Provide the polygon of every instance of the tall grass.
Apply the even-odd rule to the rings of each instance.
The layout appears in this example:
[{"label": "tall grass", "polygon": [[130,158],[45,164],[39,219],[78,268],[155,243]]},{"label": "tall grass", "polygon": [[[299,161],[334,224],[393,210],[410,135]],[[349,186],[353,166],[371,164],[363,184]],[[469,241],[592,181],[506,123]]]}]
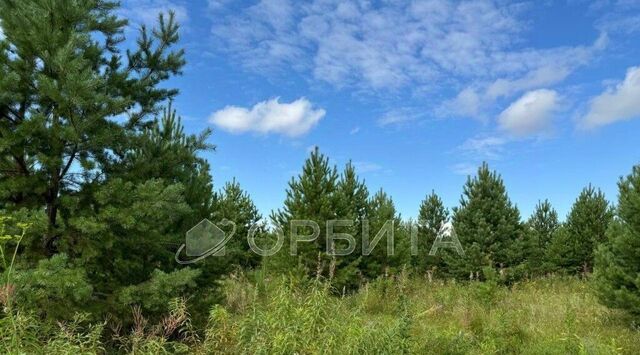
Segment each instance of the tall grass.
[{"label": "tall grass", "polygon": [[[190,326],[186,303],[182,300],[175,300],[171,313],[158,325],[148,325],[139,310],[132,330],[103,331],[104,325],[92,326],[78,322],[46,328],[33,319],[22,319],[18,321],[23,352],[72,353],[99,353],[115,351],[139,354],[172,353],[221,354],[291,354],[429,353],[448,354],[634,354],[640,349],[640,332],[631,326],[631,320],[621,313],[601,306],[591,294],[588,281],[569,278],[550,278],[519,283],[507,288],[491,282],[459,283],[408,277],[404,274],[380,279],[364,286],[359,293],[338,297],[328,282],[280,276],[254,278],[239,274],[226,280],[223,287],[227,290],[225,302],[211,308],[206,329],[197,332]],[[12,329],[2,322],[0,352],[15,351],[7,347],[7,333]],[[107,342],[100,342],[100,332],[112,334]]]}]

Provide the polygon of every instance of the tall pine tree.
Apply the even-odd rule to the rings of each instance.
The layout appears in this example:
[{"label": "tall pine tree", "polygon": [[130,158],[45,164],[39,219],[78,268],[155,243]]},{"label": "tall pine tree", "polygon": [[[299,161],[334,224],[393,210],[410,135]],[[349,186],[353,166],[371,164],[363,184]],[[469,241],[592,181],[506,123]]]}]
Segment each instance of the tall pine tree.
[{"label": "tall pine tree", "polygon": [[441,256],[437,255],[433,256],[428,255],[435,240],[443,225],[448,221],[449,215],[449,211],[445,207],[440,197],[433,190],[422,202],[420,206],[418,218],[418,255],[414,257],[415,265],[420,273],[425,273],[433,268],[444,268]]},{"label": "tall pine tree", "polygon": [[461,256],[455,253],[446,253],[446,260],[449,272],[455,277],[465,279],[483,277],[483,268],[488,267],[500,270],[505,278],[515,277],[518,268],[524,259],[521,243],[524,237],[524,230],[517,207],[513,206],[507,194],[502,178],[497,173],[490,170],[487,164],[483,163],[474,178],[469,177],[464,187],[459,207],[455,208],[453,214],[453,225],[456,235],[465,251],[465,255]]},{"label": "tall pine tree", "polygon": [[549,261],[556,270],[574,274],[579,273],[585,274],[592,271],[594,260],[594,249],[606,239],[606,231],[613,218],[613,211],[603,193],[589,184],[581,193],[574,204],[567,218],[565,225],[554,237],[549,249]]},{"label": "tall pine tree", "polygon": [[56,245],[63,234],[64,227],[59,219],[61,213],[72,208],[73,199],[66,199],[84,185],[105,178],[103,167],[118,161],[131,148],[127,137],[147,125],[149,115],[157,112],[161,103],[177,95],[177,90],[164,88],[158,85],[179,72],[184,64],[183,51],[173,49],[179,38],[177,25],[172,14],[160,18],[160,26],[152,32],[143,26],[135,47],[123,54],[118,47],[123,41],[127,21],[118,18],[116,14],[118,3],[110,1],[39,0],[27,1],[2,0],[0,4],[0,15],[4,36],[0,43],[0,189],[0,208],[13,210],[21,208],[36,209],[45,208],[47,231],[41,238],[39,252],[50,255],[56,251]]},{"label": "tall pine tree", "polygon": [[[397,212],[393,201],[387,193],[381,189],[371,197],[369,202],[368,231],[363,241],[363,254],[365,250],[370,251],[369,255],[364,255],[361,268],[364,276],[369,279],[374,279],[378,277],[399,271],[405,263],[409,262],[408,230],[402,226],[402,220]],[[393,233],[392,253],[390,253],[389,243],[391,243],[389,233]],[[374,246],[375,237],[380,233],[384,233],[378,241]]]},{"label": "tall pine tree", "polygon": [[526,247],[529,249],[528,256],[528,267],[530,272],[535,275],[539,275],[545,273],[546,252],[554,235],[560,226],[557,213],[548,200],[538,202],[533,213],[527,222],[528,244]]},{"label": "tall pine tree", "polygon": [[[307,275],[313,276],[317,274],[327,277],[331,259],[326,254],[326,221],[338,219],[336,194],[338,178],[337,170],[329,164],[329,159],[316,147],[305,162],[301,174],[289,182],[283,209],[272,214],[272,221],[282,229],[286,238],[284,251],[280,254],[286,260],[281,263],[289,268],[301,267]],[[309,226],[293,226],[294,221],[311,221],[316,223],[318,228],[318,236],[312,241],[301,241],[291,240],[294,234],[301,236],[310,236],[314,234],[313,228]],[[295,245],[295,255],[288,257],[290,247]]]},{"label": "tall pine tree", "polygon": [[[260,256],[252,251],[247,242],[247,236],[251,227],[260,222],[261,216],[257,208],[248,193],[242,189],[239,183],[234,179],[225,184],[222,190],[214,195],[212,221],[216,223],[226,219],[235,223],[236,227],[235,233],[231,240],[226,244],[226,250],[224,260],[231,264],[247,268],[256,267],[260,260]],[[207,260],[206,263],[216,264],[220,263],[219,257],[214,260]]]},{"label": "tall pine tree", "polygon": [[596,288],[600,299],[605,305],[626,310],[640,320],[640,165],[634,167],[631,174],[619,182],[619,197],[617,211],[617,219],[612,223],[607,232],[607,240],[599,248],[596,253],[594,274]]},{"label": "tall pine tree", "polygon": [[185,134],[182,125],[171,108],[158,118],[162,108],[179,92],[162,84],[180,72],[184,64],[184,51],[174,48],[180,39],[174,15],[160,16],[157,28],[140,27],[138,39],[124,44],[128,21],[119,18],[118,3],[111,1],[40,0],[26,1],[0,0],[0,19],[4,34],[0,42],[0,208],[12,213],[25,210],[43,218],[35,224],[45,226],[26,238],[20,262],[36,264],[39,260],[59,252],[67,254],[55,260],[67,260],[71,267],[85,269],[93,290],[91,307],[114,310],[120,305],[128,315],[131,311],[118,300],[137,302],[145,289],[160,287],[166,292],[156,298],[158,305],[195,285],[194,280],[201,272],[185,268],[178,271],[173,255],[194,221],[211,215],[212,191],[209,166],[198,154],[213,147],[206,143],[210,131],[197,136]]},{"label": "tall pine tree", "polygon": [[340,239],[336,240],[336,250],[347,250],[350,246],[354,251],[346,255],[341,255],[334,258],[335,268],[335,275],[332,284],[340,291],[348,289],[353,290],[358,286],[362,278],[359,268],[361,260],[362,260],[360,250],[362,243],[362,227],[365,219],[367,219],[369,214],[369,207],[368,203],[369,193],[364,181],[360,180],[357,175],[355,168],[350,161],[345,167],[338,181],[335,195],[337,212],[336,213],[338,219],[351,222],[351,226],[335,227],[335,233],[347,233],[353,237],[354,245],[351,246],[347,241]]}]

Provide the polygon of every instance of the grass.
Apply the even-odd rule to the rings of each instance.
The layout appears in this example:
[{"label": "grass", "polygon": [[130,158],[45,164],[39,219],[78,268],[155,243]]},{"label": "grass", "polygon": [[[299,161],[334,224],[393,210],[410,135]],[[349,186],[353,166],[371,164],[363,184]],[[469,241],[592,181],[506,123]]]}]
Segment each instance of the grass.
[{"label": "grass", "polygon": [[21,349],[11,348],[11,325],[4,320],[0,325],[0,352],[95,353],[114,351],[125,353],[215,353],[300,354],[411,353],[476,354],[633,354],[640,348],[640,332],[625,314],[600,305],[590,291],[588,282],[572,278],[552,278],[523,282],[508,288],[489,283],[458,283],[403,277],[382,279],[364,286],[358,293],[341,297],[333,296],[328,284],[312,280],[300,280],[282,277],[265,278],[256,283],[236,275],[225,282],[226,302],[211,309],[208,327],[199,332],[192,329],[185,303],[176,301],[173,312],[159,324],[149,326],[140,313],[132,330],[114,329],[107,331],[109,324],[83,325],[81,320],[72,324],[39,327],[34,319],[23,316],[17,317]]}]

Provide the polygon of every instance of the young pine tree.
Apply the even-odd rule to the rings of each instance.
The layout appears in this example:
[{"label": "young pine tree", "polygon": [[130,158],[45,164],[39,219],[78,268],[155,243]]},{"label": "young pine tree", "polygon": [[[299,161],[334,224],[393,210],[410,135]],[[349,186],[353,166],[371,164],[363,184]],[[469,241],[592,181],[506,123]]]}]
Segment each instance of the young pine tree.
[{"label": "young pine tree", "polygon": [[[316,146],[305,163],[301,174],[289,182],[283,209],[272,214],[272,219],[275,225],[282,229],[286,238],[283,249],[280,254],[279,264],[290,270],[300,266],[308,276],[315,276],[319,273],[323,276],[328,276],[329,265],[331,261],[326,252],[326,221],[338,219],[336,194],[338,175],[336,168],[329,165],[329,158],[322,154]],[[314,235],[313,227],[307,226],[296,226],[292,229],[292,222],[302,220],[312,221],[317,224],[319,234],[313,241],[292,240],[294,233],[302,237]],[[295,255],[289,257],[290,249],[294,244],[296,249]]]},{"label": "young pine tree", "polygon": [[528,256],[528,267],[530,272],[534,275],[539,275],[544,274],[545,270],[546,257],[546,252],[554,235],[560,226],[557,213],[548,200],[538,202],[533,213],[529,219],[526,226],[527,227],[528,239],[527,237],[529,251]]},{"label": "young pine tree", "polygon": [[413,258],[415,261],[415,266],[422,275],[434,268],[442,269],[444,266],[441,256],[438,255],[434,256],[429,255],[430,250],[441,228],[447,221],[449,217],[449,212],[438,195],[433,191],[421,202],[418,218],[418,255]]},{"label": "young pine tree", "polygon": [[[217,223],[225,219],[235,223],[236,229],[235,233],[231,240],[226,244],[226,248],[224,260],[230,264],[247,268],[251,268],[257,266],[260,260],[260,256],[251,250],[247,241],[247,236],[251,227],[259,222],[261,218],[260,213],[247,192],[243,190],[237,181],[235,179],[225,184],[222,190],[214,195],[212,221]],[[219,263],[221,260],[207,260],[208,263]]]},{"label": "young pine tree", "polygon": [[559,230],[554,237],[549,248],[549,261],[555,270],[574,274],[581,273],[585,274],[592,271],[594,260],[594,251],[606,238],[606,231],[613,218],[613,211],[602,192],[589,185],[581,193],[574,204],[568,216],[564,227]]},{"label": "young pine tree", "polygon": [[[359,269],[359,265],[361,260],[362,230],[363,221],[368,217],[368,204],[369,192],[364,182],[359,179],[352,163],[348,162],[337,183],[335,196],[336,200],[337,216],[340,220],[350,221],[352,226],[335,227],[335,233],[347,233],[354,237],[355,244],[351,247],[355,250],[347,255],[340,255],[334,258],[335,268],[335,274],[332,283],[338,291],[355,289],[359,284],[362,278]],[[335,245],[336,250],[345,250],[350,247],[348,242],[337,238]]]},{"label": "young pine tree", "polygon": [[488,267],[499,270],[504,278],[513,278],[519,273],[518,269],[525,258],[522,243],[524,236],[524,230],[517,207],[513,206],[508,196],[502,179],[496,172],[490,171],[487,164],[483,163],[475,177],[469,177],[463,191],[459,207],[454,209],[453,218],[453,228],[465,252],[464,257],[454,253],[445,253],[445,258],[449,272],[455,277],[463,279],[482,277],[484,268]]},{"label": "young pine tree", "polygon": [[617,210],[617,219],[612,222],[607,232],[607,240],[598,249],[596,253],[594,274],[596,287],[600,300],[606,305],[616,308],[625,309],[640,320],[640,165],[636,165],[631,174],[619,182],[619,198]]},{"label": "young pine tree", "polygon": [[[402,222],[400,217],[397,213],[392,199],[381,189],[371,197],[369,204],[368,232],[363,236],[364,240],[362,246],[364,254],[366,249],[369,254],[362,256],[361,269],[365,277],[371,280],[388,274],[397,272],[401,269],[403,265],[409,261],[409,237],[408,230],[402,226]],[[378,241],[374,247],[374,242],[376,237],[379,233],[383,233]],[[393,243],[389,244],[391,241],[390,233],[393,233]],[[392,247],[390,251],[389,245]]]}]

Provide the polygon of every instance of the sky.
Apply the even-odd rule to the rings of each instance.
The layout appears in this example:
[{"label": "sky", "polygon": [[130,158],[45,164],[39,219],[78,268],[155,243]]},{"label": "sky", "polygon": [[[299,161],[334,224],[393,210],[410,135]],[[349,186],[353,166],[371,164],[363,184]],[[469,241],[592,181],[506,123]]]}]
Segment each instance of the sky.
[{"label": "sky", "polygon": [[433,190],[441,196],[448,208],[459,204],[463,184],[484,160],[503,176],[510,198],[520,209],[523,219],[530,215],[539,199],[549,199],[564,218],[579,193],[589,183],[602,189],[611,202],[617,199],[617,181],[640,161],[640,0],[472,1],[425,0],[421,1],[343,1],[125,0],[119,14],[131,20],[131,26],[155,23],[157,12],[174,10],[181,25],[181,46],[185,47],[187,64],[182,75],[166,83],[181,90],[174,103],[189,132],[196,133],[212,127],[211,142],[218,148],[204,155],[211,162],[215,188],[235,178],[253,199],[263,216],[282,206],[288,181],[299,173],[310,150],[316,146],[340,169],[350,160],[372,193],[381,188],[391,195],[403,218],[416,217],[421,200]]}]

